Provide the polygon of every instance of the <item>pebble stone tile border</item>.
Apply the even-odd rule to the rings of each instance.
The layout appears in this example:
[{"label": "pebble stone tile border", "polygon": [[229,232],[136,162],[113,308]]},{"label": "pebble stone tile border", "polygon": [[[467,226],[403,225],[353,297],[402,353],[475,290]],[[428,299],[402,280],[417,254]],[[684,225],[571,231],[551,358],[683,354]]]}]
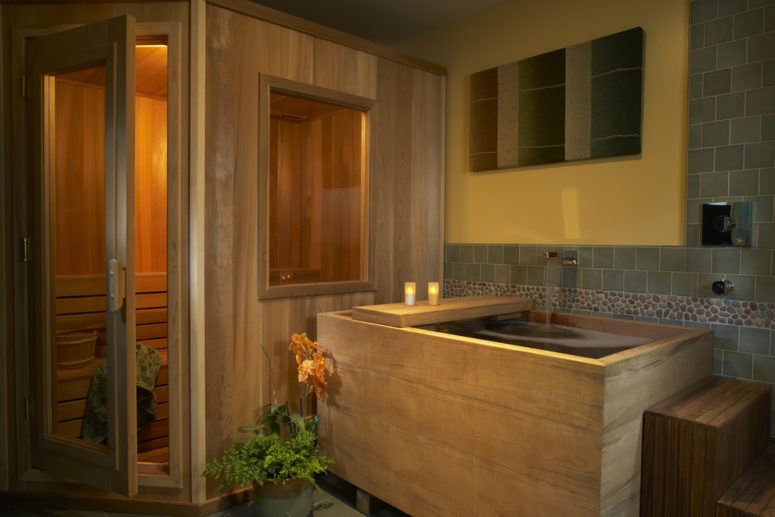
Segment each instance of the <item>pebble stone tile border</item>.
[{"label": "pebble stone tile border", "polygon": [[[555,288],[553,307],[557,309],[598,313],[602,316],[622,315],[626,316],[714,324],[720,324],[775,329],[775,303],[716,299],[670,295],[647,294],[571,288]],[[487,294],[507,296],[521,296],[533,298],[537,307],[545,307],[545,288],[541,286],[531,286],[509,283],[481,282],[446,279],[444,283],[444,298]]]}]

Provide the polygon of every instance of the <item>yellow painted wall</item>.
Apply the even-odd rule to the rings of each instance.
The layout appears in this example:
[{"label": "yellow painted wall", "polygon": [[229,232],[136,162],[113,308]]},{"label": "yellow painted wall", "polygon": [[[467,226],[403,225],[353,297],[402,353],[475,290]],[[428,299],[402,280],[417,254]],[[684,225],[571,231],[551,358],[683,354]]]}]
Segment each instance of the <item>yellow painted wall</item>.
[{"label": "yellow painted wall", "polygon": [[[508,0],[492,8],[398,45],[402,50],[448,67],[447,102],[445,242],[460,243],[675,245],[683,244],[687,102],[689,1],[683,0]],[[638,26],[643,27],[645,34],[643,143],[641,156],[617,158],[477,173],[468,172],[468,80],[473,73]]]}]

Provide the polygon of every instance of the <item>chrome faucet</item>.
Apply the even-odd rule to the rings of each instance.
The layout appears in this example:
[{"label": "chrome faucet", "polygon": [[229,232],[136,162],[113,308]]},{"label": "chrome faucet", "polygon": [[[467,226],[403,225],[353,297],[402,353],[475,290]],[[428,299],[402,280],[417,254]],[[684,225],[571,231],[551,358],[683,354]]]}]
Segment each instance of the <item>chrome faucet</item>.
[{"label": "chrome faucet", "polygon": [[[563,265],[577,265],[577,258],[575,253],[562,258],[561,263]],[[554,251],[548,251],[543,253],[546,259],[560,259],[558,252]]]}]

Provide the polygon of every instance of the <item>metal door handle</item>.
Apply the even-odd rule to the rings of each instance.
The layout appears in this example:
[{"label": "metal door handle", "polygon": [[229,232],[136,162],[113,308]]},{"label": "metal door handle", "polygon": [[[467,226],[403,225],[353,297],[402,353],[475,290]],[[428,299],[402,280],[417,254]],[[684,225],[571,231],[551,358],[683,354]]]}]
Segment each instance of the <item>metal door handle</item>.
[{"label": "metal door handle", "polygon": [[108,308],[112,313],[122,309],[125,295],[125,270],[117,259],[109,259],[108,264]]}]

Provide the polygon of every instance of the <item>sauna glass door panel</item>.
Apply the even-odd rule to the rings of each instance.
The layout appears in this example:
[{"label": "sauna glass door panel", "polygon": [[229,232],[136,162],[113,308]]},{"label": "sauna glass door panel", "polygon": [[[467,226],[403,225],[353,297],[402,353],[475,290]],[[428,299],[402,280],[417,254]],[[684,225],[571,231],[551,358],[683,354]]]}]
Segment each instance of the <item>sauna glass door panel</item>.
[{"label": "sauna glass door panel", "polygon": [[51,346],[51,376],[52,404],[46,409],[51,412],[52,432],[60,440],[83,440],[99,449],[107,449],[107,428],[105,418],[107,386],[112,382],[106,369],[108,312],[106,304],[105,287],[106,254],[105,249],[105,65],[99,65],[53,75],[45,81],[45,93],[51,105],[43,130],[48,133],[50,189],[49,216],[50,227],[48,243],[51,251],[54,308],[51,324],[54,336]]},{"label": "sauna glass door panel", "polygon": [[26,79],[29,85],[27,111],[31,131],[28,150],[32,202],[31,305],[30,310],[32,465],[53,475],[70,478],[129,495],[136,493],[136,453],[134,244],[134,19],[125,16],[27,41]]}]

